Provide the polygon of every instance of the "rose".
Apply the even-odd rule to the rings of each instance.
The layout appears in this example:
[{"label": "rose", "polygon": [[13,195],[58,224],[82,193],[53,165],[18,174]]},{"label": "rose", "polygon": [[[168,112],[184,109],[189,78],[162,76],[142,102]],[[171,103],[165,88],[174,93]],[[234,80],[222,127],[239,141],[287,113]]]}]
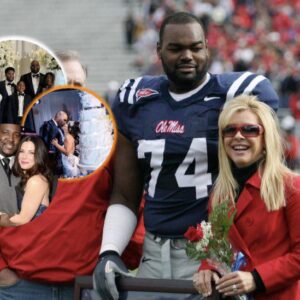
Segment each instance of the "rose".
[{"label": "rose", "polygon": [[190,226],[184,235],[184,237],[188,239],[188,240],[192,242],[196,242],[200,241],[203,237],[204,236],[202,228],[200,224],[198,224],[196,228],[192,226]]}]

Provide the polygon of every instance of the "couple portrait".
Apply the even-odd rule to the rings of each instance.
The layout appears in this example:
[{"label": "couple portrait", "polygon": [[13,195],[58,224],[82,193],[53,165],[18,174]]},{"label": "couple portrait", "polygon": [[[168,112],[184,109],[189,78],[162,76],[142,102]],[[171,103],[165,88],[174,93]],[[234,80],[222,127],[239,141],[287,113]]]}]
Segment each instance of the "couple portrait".
[{"label": "couple portrait", "polygon": [[78,132],[79,130],[78,123],[74,122],[73,123],[69,122],[69,118],[67,112],[63,111],[59,111],[55,113],[54,117],[47,121],[45,121],[39,130],[39,134],[45,142],[49,150],[49,154],[53,168],[58,176],[62,176],[66,178],[72,178],[78,176],[80,172],[78,168],[79,158],[78,148],[76,152],[76,146],[78,146]]},{"label": "couple portrait", "polygon": [[56,179],[50,167],[49,157],[47,148],[42,138],[35,136],[29,136],[21,137],[21,128],[19,124],[7,123],[0,123],[0,154],[1,162],[0,173],[1,181],[0,211],[1,217],[0,222],[0,226],[16,226],[26,224],[43,213],[49,205],[49,203],[56,185]]},{"label": "couple portrait", "polygon": [[112,152],[114,141],[114,132],[112,119],[107,108],[102,100],[83,88],[66,86],[51,91],[43,96],[32,108],[34,119],[38,129],[36,132],[44,141],[48,149],[51,163],[54,172],[58,177],[71,179],[83,177],[93,172],[103,165]]}]

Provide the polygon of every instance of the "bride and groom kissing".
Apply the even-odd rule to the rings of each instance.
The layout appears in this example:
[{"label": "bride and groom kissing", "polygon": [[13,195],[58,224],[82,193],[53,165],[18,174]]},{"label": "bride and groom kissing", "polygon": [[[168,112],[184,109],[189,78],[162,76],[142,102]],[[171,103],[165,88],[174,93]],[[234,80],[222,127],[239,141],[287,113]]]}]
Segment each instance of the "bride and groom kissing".
[{"label": "bride and groom kissing", "polygon": [[52,119],[44,122],[39,131],[39,135],[43,138],[49,150],[49,155],[53,166],[54,172],[57,176],[68,178],[72,178],[78,176],[80,172],[77,166],[79,160],[78,156],[74,155],[75,151],[76,141],[76,130],[75,126],[70,126],[68,114],[64,111],[58,111]]}]

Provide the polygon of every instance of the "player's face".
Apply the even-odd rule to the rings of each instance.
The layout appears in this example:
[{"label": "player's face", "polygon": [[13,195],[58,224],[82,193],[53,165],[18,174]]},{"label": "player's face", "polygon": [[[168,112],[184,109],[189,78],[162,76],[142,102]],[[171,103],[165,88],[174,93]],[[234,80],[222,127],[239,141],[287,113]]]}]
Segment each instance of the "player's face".
[{"label": "player's face", "polygon": [[[226,153],[238,168],[246,167],[252,164],[257,161],[263,156],[264,148],[264,137],[263,133],[256,135],[258,136],[247,137],[243,136],[243,132],[237,131],[235,135],[231,137],[223,137],[223,141],[225,148]],[[244,110],[246,111],[237,112],[233,115],[229,122],[227,126],[231,124],[238,126],[246,123],[255,125],[256,124],[261,124],[257,116],[249,110]]]},{"label": "player's face", "polygon": [[17,147],[20,141],[21,135],[20,130],[20,126],[16,124],[0,124],[0,152],[3,156],[7,156],[8,157],[13,155],[16,153]]},{"label": "player's face", "polygon": [[162,42],[157,47],[158,56],[160,57],[164,70],[170,81],[170,90],[179,93],[186,92],[195,88],[203,82],[208,68],[208,52],[205,37],[201,26],[195,22],[196,23],[182,24],[168,24],[165,28]]},{"label": "player's face", "polygon": [[5,75],[7,80],[10,82],[12,82],[14,79],[15,72],[13,70],[9,70]]},{"label": "player's face", "polygon": [[28,142],[24,142],[21,146],[20,151],[18,155],[18,162],[22,170],[28,170],[32,168],[35,164],[35,145],[30,141],[26,141]]},{"label": "player's face", "polygon": [[38,73],[40,69],[40,65],[38,61],[32,61],[30,68],[31,68],[31,72],[34,73]]}]

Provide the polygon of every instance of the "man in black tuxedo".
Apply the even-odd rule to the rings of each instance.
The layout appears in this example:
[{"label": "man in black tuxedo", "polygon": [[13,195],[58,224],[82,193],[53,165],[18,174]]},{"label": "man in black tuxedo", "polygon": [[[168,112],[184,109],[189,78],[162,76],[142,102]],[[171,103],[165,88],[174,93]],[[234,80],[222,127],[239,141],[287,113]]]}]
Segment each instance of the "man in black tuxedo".
[{"label": "man in black tuxedo", "polygon": [[[10,96],[5,99],[4,107],[3,122],[6,123],[20,124],[23,116],[32,99],[30,96],[25,94],[26,87],[24,82],[20,80],[17,84],[17,92]],[[28,114],[24,125],[25,131],[30,132],[35,132],[35,128],[33,114],[31,109]]]},{"label": "man in black tuxedo", "polygon": [[52,161],[53,165],[53,169],[56,175],[62,175],[63,173],[62,159],[62,155],[60,151],[51,143],[53,139],[57,139],[58,143],[63,146],[64,144],[64,137],[63,130],[60,128],[68,122],[68,116],[66,112],[62,111],[58,111],[55,115],[55,117],[48,121],[45,121],[39,130],[39,134],[45,142],[49,150],[49,156]]},{"label": "man in black tuxedo", "polygon": [[24,82],[26,87],[25,92],[26,94],[31,96],[33,98],[32,99],[42,92],[44,78],[44,74],[40,73],[40,65],[38,61],[37,60],[33,60],[30,66],[31,72],[23,75],[21,76],[20,80]]},{"label": "man in black tuxedo", "polygon": [[14,83],[15,69],[12,67],[7,67],[5,70],[5,75],[6,79],[2,81],[0,81],[0,124],[3,120],[3,116],[4,110],[3,103],[6,98],[16,92],[16,84]]}]

